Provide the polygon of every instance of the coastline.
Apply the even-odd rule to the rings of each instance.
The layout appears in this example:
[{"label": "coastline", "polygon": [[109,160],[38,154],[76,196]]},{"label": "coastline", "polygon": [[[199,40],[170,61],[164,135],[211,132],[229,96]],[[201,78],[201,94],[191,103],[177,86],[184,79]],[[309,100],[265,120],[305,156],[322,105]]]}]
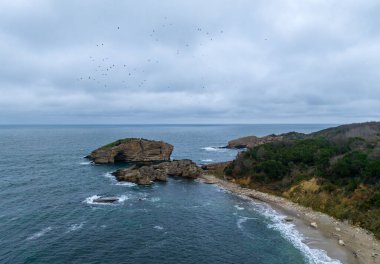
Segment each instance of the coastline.
[{"label": "coastline", "polygon": [[[214,184],[235,194],[248,198],[260,201],[269,205],[277,211],[287,216],[288,220],[295,225],[295,229],[301,233],[304,237],[303,242],[311,248],[324,250],[330,258],[337,259],[343,263],[352,264],[380,264],[380,243],[371,233],[364,229],[349,224],[336,219],[323,213],[315,211],[311,209],[292,202],[284,198],[250,189],[243,188],[234,183],[221,179],[209,174],[205,174],[200,179],[206,183]],[[311,226],[312,221],[317,224],[317,228]],[[343,241],[344,245],[339,245],[339,240]]]}]

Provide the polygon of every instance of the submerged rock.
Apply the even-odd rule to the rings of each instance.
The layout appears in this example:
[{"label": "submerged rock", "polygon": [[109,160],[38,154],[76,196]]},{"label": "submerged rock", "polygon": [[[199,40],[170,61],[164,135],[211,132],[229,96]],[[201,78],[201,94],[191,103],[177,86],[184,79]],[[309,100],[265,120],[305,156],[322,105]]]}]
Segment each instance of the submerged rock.
[{"label": "submerged rock", "polygon": [[126,181],[136,183],[140,185],[147,185],[151,184],[155,181],[167,181],[167,176],[173,176],[189,178],[196,178],[201,175],[202,171],[193,161],[185,159],[186,160],[176,160],[167,162],[163,162],[158,164],[146,166],[135,166],[128,168],[124,169],[120,169],[112,173],[118,181]]},{"label": "submerged rock", "polygon": [[85,158],[92,160],[95,164],[103,164],[119,162],[148,162],[169,161],[173,149],[172,145],[162,141],[158,141],[136,138],[125,138],[127,139],[122,139],[101,147],[95,150],[89,155]]}]

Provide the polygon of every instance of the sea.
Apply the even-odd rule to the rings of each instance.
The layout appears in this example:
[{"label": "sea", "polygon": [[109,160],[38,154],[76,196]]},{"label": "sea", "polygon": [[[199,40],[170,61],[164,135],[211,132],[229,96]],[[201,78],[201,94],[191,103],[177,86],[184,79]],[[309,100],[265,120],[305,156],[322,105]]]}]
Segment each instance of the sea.
[{"label": "sea", "polygon": [[[196,263],[249,263],[262,264],[341,263],[329,257],[323,250],[309,247],[292,223],[284,221],[285,216],[265,204],[240,197],[216,186],[179,178],[170,178],[167,183],[155,183],[150,186],[140,186],[130,183],[118,183],[110,173],[126,165],[93,165],[83,157],[96,148],[121,138],[134,137],[165,141],[174,145],[173,159],[191,159],[200,165],[215,162],[232,160],[238,151],[219,148],[226,145],[229,140],[248,135],[262,136],[293,131],[310,133],[332,125],[298,125],[66,125],[0,126],[0,263]],[[105,196],[119,198],[115,204],[97,204],[94,199]]]}]

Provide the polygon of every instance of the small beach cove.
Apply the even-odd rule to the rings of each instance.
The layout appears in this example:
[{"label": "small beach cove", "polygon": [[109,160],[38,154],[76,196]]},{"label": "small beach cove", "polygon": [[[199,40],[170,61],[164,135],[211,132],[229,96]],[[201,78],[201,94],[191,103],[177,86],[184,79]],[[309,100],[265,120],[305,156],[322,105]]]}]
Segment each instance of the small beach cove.
[{"label": "small beach cove", "polygon": [[[206,174],[200,179],[207,183],[214,184],[222,188],[246,199],[250,199],[256,202],[266,203],[280,213],[286,216],[284,220],[292,223],[299,232],[303,235],[303,242],[311,248],[320,249],[324,250],[330,258],[339,260],[343,263],[354,264],[361,264],[380,263],[380,245],[378,240],[371,233],[364,229],[345,223],[327,215],[299,205],[292,202],[284,198],[261,192],[251,189],[243,188],[231,182],[221,179],[210,174]],[[343,241],[344,245],[339,244],[339,240]],[[316,227],[312,226],[316,223]]]}]

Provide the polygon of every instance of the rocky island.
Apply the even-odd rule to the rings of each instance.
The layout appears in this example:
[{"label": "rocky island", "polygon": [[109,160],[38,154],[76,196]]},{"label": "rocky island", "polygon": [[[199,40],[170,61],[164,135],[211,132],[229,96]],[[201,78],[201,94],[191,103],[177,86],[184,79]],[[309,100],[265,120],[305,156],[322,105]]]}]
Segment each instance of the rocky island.
[{"label": "rocky island", "polygon": [[201,175],[202,171],[194,162],[188,159],[171,161],[170,157],[174,147],[166,142],[143,139],[127,138],[110,143],[95,150],[86,157],[97,164],[120,163],[127,163],[132,166],[120,169],[112,173],[118,181],[126,181],[135,183],[141,185],[147,185],[151,184],[155,181],[167,181],[167,176],[183,177],[193,179],[197,178]]}]

